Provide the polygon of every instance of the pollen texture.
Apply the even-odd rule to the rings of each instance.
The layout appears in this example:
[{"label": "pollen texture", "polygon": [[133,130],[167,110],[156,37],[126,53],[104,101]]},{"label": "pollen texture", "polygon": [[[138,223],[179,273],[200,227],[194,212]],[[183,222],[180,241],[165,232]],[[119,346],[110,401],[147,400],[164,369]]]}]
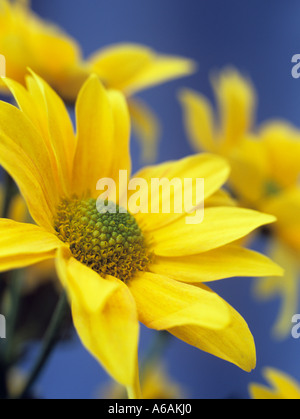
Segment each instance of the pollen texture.
[{"label": "pollen texture", "polygon": [[58,208],[57,214],[54,222],[54,226],[58,236],[62,241],[68,243],[71,251],[73,255],[77,260],[91,268],[102,276],[109,275],[116,277],[125,282],[131,278],[135,272],[145,270],[150,261],[150,255],[146,247],[144,237],[133,215],[126,211],[122,210],[119,206],[107,201],[98,202],[94,199],[83,200],[75,199],[62,201]]}]

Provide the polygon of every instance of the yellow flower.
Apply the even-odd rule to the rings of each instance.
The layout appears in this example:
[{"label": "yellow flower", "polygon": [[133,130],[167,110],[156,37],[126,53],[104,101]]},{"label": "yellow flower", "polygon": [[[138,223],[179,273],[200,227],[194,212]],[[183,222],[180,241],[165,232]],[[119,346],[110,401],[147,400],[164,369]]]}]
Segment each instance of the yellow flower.
[{"label": "yellow flower", "polygon": [[252,399],[259,399],[288,400],[293,400],[300,399],[300,384],[288,375],[276,369],[272,368],[265,368],[263,371],[263,375],[268,382],[270,386],[270,388],[266,386],[258,384],[250,384],[249,389],[250,395]]},{"label": "yellow flower", "polygon": [[[45,79],[60,95],[66,102],[73,103],[83,83],[91,73],[98,74],[101,80],[107,87],[122,91],[127,97],[131,97],[142,90],[182,76],[188,75],[195,71],[195,65],[191,60],[160,54],[147,47],[136,44],[121,44],[108,47],[96,52],[87,60],[83,59],[81,49],[77,42],[55,25],[41,19],[20,1],[11,3],[7,0],[0,0],[0,53],[6,57],[6,76],[25,85],[25,78],[28,67]],[[142,144],[142,159],[149,162],[155,160],[160,129],[158,120],[151,109],[142,100],[130,99],[130,110],[134,128]]]},{"label": "yellow flower", "polygon": [[[143,399],[183,399],[183,391],[180,385],[170,378],[167,374],[164,367],[161,363],[155,364],[150,363],[146,368],[141,379],[141,393]],[[116,383],[114,383],[109,386],[105,390],[101,392],[101,396],[106,399],[122,399],[126,398],[126,394],[121,386]]]},{"label": "yellow flower", "polygon": [[300,227],[300,187],[299,183],[300,169],[300,131],[287,122],[274,120],[264,124],[258,129],[254,129],[254,114],[256,99],[256,95],[250,82],[234,70],[227,70],[222,73],[219,78],[214,79],[214,85],[219,113],[215,118],[211,106],[205,97],[193,91],[185,90],[181,92],[180,97],[183,106],[185,123],[188,135],[196,150],[212,151],[225,157],[230,161],[231,173],[229,184],[240,204],[260,211],[272,214],[276,217],[277,222],[273,224],[271,230],[277,241],[270,251],[272,257],[284,267],[286,271],[285,279],[280,281],[268,278],[260,279],[256,287],[259,294],[265,297],[278,293],[283,297],[283,307],[279,319],[275,326],[276,335],[282,336],[289,332],[291,317],[297,310],[299,281]]},{"label": "yellow flower", "polygon": [[27,5],[19,1],[11,2],[7,0],[0,0],[0,53],[5,56],[6,62],[6,76],[19,82],[24,84],[28,66],[47,80],[56,90],[61,92],[66,100],[70,100],[74,98],[74,92],[78,91],[88,74],[83,63],[80,49],[76,41],[56,26],[44,21],[29,9]]},{"label": "yellow flower", "polygon": [[[96,206],[98,179],[110,178],[118,182],[120,170],[130,172],[131,163],[129,149],[130,127],[129,115],[124,96],[116,91],[106,91],[96,76],[91,76],[82,87],[76,102],[76,135],[64,104],[47,83],[34,74],[27,78],[28,89],[9,79],[5,79],[20,109],[0,101],[0,163],[16,182],[27,204],[30,213],[36,225],[1,219],[0,267],[1,271],[27,266],[43,260],[55,259],[58,275],[67,292],[71,304],[74,323],[83,343],[117,381],[130,388],[130,395],[137,395],[137,371],[138,321],[155,330],[166,330],[188,343],[250,371],[255,365],[255,347],[252,336],[243,318],[229,305],[203,283],[234,276],[280,275],[283,271],[266,257],[240,247],[235,242],[260,226],[274,221],[274,217],[253,211],[234,207],[227,195],[219,190],[228,177],[229,167],[222,158],[206,154],[193,156],[144,169],[135,176],[149,182],[153,178],[205,178],[205,219],[198,225],[186,224],[185,214],[172,213],[120,212],[103,214]],[[194,184],[190,189],[195,203],[196,189]],[[128,186],[120,184],[121,196]],[[135,197],[129,194],[129,200]]]}]

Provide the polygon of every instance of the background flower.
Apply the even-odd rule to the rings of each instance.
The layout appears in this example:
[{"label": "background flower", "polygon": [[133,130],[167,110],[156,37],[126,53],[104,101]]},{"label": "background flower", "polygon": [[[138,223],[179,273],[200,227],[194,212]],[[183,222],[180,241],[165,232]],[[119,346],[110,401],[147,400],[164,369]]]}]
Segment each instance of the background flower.
[{"label": "background flower", "polygon": [[250,384],[249,389],[250,396],[254,399],[276,399],[280,400],[289,399],[300,399],[300,386],[298,382],[293,378],[287,374],[279,370],[272,368],[263,368],[263,375],[265,379],[268,383],[268,385],[263,385],[256,383]]}]

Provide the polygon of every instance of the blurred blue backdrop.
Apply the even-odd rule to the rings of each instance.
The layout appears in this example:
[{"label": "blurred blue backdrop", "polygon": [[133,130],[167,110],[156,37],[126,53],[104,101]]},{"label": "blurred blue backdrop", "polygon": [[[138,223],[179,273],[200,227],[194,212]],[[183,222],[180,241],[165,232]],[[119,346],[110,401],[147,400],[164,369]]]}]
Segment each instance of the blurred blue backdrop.
[{"label": "blurred blue backdrop", "polygon": [[[177,90],[182,87],[190,87],[202,92],[213,100],[209,77],[210,71],[222,69],[225,65],[233,65],[251,78],[259,94],[258,122],[273,117],[286,118],[298,126],[300,122],[300,81],[291,77],[291,57],[300,51],[300,3],[295,0],[284,2],[279,0],[105,0],[32,0],[32,7],[39,15],[58,24],[79,41],[85,56],[106,45],[126,41],[146,44],[160,52],[185,56],[198,61],[199,69],[195,75],[146,91],[142,95],[158,114],[163,126],[163,132],[160,148],[159,161],[180,158],[193,152],[184,135],[181,111],[177,98]],[[190,347],[174,338],[169,345],[164,358],[170,375],[184,386],[188,398],[207,398],[248,397],[247,385],[252,381],[261,381],[261,368],[268,365],[277,367],[291,374],[300,381],[300,365],[299,360],[300,340],[287,339],[278,343],[271,338],[270,331],[279,309],[279,299],[264,303],[255,301],[251,291],[251,279],[230,279],[215,284],[214,288],[244,316],[253,332],[257,346],[258,365],[254,373],[248,374],[225,362]],[[73,342],[60,347],[54,353],[38,384],[41,395],[46,398],[85,398],[94,397],[97,390],[109,381],[108,377],[81,345],[75,336]],[[142,354],[151,342],[154,333],[142,327],[140,350]],[[134,141],[133,146],[134,169],[139,167],[139,149]],[[25,368],[32,362],[34,351],[31,359],[26,359]]]}]

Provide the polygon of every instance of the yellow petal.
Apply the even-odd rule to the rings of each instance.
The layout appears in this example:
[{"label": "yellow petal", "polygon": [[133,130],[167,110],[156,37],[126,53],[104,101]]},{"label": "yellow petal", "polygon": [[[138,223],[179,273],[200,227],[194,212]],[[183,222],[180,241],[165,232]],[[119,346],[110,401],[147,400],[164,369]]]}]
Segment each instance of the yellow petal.
[{"label": "yellow petal", "polygon": [[273,328],[273,332],[277,338],[283,338],[290,334],[292,316],[297,312],[299,301],[299,262],[297,254],[292,252],[290,248],[285,246],[284,244],[277,240],[273,240],[268,252],[270,256],[274,261],[284,268],[284,276],[281,278],[270,276],[256,280],[254,288],[254,291],[257,298],[269,299],[275,296],[279,296],[281,300],[281,307],[277,319]]},{"label": "yellow petal", "polygon": [[[0,163],[5,169],[14,179],[18,185],[27,203],[31,214],[36,222],[47,228],[52,228],[52,214],[56,211],[58,196],[55,186],[57,185],[55,173],[51,170],[51,164],[47,150],[39,133],[25,116],[17,108],[0,101],[0,118],[1,122],[0,133]],[[37,209],[37,201],[40,205]]]},{"label": "yellow petal", "polygon": [[228,311],[223,301],[218,295],[209,290],[178,282],[165,276],[155,274],[148,272],[144,272],[136,275],[128,284],[131,291],[136,301],[140,321],[148,327],[158,330],[168,329],[173,327],[187,325],[203,327],[211,329],[221,329],[227,326],[229,321]]},{"label": "yellow petal", "polygon": [[115,154],[112,161],[111,168],[111,177],[115,180],[117,189],[118,191],[118,183],[119,171],[127,171],[129,177],[131,173],[130,139],[130,131],[131,127],[130,122],[130,117],[127,103],[124,96],[119,92],[112,90],[108,92],[108,98],[111,105],[114,123],[114,140]]},{"label": "yellow petal", "polygon": [[260,206],[262,210],[274,215],[277,219],[276,223],[273,227],[278,237],[285,243],[297,252],[300,250],[300,220],[299,216],[300,212],[300,188],[296,187],[294,188],[288,189],[274,196],[269,197],[260,203]]},{"label": "yellow petal", "polygon": [[236,70],[229,69],[221,73],[220,77],[214,77],[213,84],[219,107],[222,141],[222,147],[225,153],[226,152],[239,143],[251,128],[253,121],[253,113],[256,101],[254,90],[250,81],[240,75]]},{"label": "yellow petal", "polygon": [[82,341],[85,346],[115,380],[126,386],[135,387],[137,372],[137,354],[139,329],[136,311],[133,299],[125,285],[117,287],[119,288],[108,301],[100,312],[88,312],[80,305],[72,304],[72,310],[73,320],[78,333]]},{"label": "yellow petal", "polygon": [[300,387],[298,383],[292,378],[288,375],[274,368],[264,368],[263,373],[264,377],[268,382],[271,387],[269,389],[267,386],[254,383],[250,383],[249,389],[250,395],[252,399],[256,399],[260,400],[267,399],[279,400],[288,399],[300,399]]},{"label": "yellow petal", "polygon": [[97,273],[71,256],[70,250],[64,248],[63,249],[59,249],[56,260],[56,267],[64,286],[67,290],[71,300],[77,305],[81,305],[87,311],[96,312],[103,308],[106,302],[113,294],[117,289],[117,283],[101,278],[98,273]]},{"label": "yellow petal", "polygon": [[255,368],[256,362],[256,353],[254,339],[244,319],[229,305],[227,305],[231,321],[227,327],[219,330],[213,330],[200,327],[187,325],[182,327],[176,327],[168,330],[173,335],[191,345],[236,365],[240,368],[248,372]]},{"label": "yellow petal", "polygon": [[263,372],[264,376],[277,392],[283,396],[290,399],[300,399],[300,388],[299,383],[288,375],[284,373],[273,368],[265,368]]},{"label": "yellow petal", "polygon": [[297,185],[300,173],[300,132],[294,127],[285,122],[274,121],[264,125],[260,131],[260,137],[267,154],[271,173],[270,176],[273,182],[277,183],[279,187],[285,188]]},{"label": "yellow petal", "polygon": [[21,223],[6,219],[0,219],[0,228],[1,232],[0,239],[0,270],[4,271],[28,266],[47,259],[54,258],[56,250],[64,244],[54,235],[33,224]]},{"label": "yellow petal", "polygon": [[279,398],[278,397],[275,393],[265,386],[257,384],[250,384],[249,387],[249,392],[252,399],[263,400],[276,400]]},{"label": "yellow petal", "polygon": [[240,315],[229,305],[207,287],[202,285],[197,287],[175,281],[163,276],[144,272],[129,282],[129,287],[135,298],[140,319],[146,326],[161,330],[166,329],[180,339],[198,348],[235,364],[244,370],[249,371],[254,368],[256,360],[254,341],[246,323]]},{"label": "yellow petal", "polygon": [[[54,153],[54,158],[62,187],[62,191],[67,195],[70,190],[71,179],[74,155],[76,145],[75,136],[71,120],[67,110],[62,100],[48,84],[42,79],[33,73],[33,76],[27,78],[27,84],[30,79],[29,90],[32,96],[32,102],[37,101],[37,106],[40,112],[39,126],[44,134],[44,137],[48,136],[51,147],[49,151]],[[34,92],[30,91],[35,83]],[[35,91],[39,91],[37,96]]]},{"label": "yellow petal", "polygon": [[214,128],[214,118],[211,106],[207,99],[203,96],[191,90],[185,89],[180,92],[179,98],[183,108],[185,128],[189,139],[196,151],[207,151],[211,152],[215,151],[217,144],[215,144],[216,138],[216,134]]},{"label": "yellow petal", "polygon": [[143,101],[135,99],[130,99],[129,103],[129,107],[130,113],[132,120],[133,130],[136,132],[137,138],[141,143],[142,151],[141,161],[144,163],[152,163],[157,159],[157,155],[158,142],[160,133],[160,127],[159,122],[156,116],[153,112]]},{"label": "yellow petal", "polygon": [[92,75],[84,85],[79,94],[76,105],[77,135],[78,139],[78,143],[74,161],[73,180],[73,189],[76,194],[86,193],[88,189],[93,196],[97,195],[96,190],[97,181],[101,178],[115,176],[114,170],[114,166],[122,165],[121,169],[128,165],[130,161],[128,146],[129,142],[128,134],[129,130],[129,126],[127,109],[123,100],[116,92],[112,93],[113,96],[109,96],[97,77]]},{"label": "yellow petal", "polygon": [[231,188],[241,203],[246,206],[256,206],[258,201],[266,194],[267,181],[269,177],[269,171],[268,158],[264,147],[261,141],[252,136],[247,136],[241,143],[232,153],[229,160],[231,168],[231,174],[229,183]]},{"label": "yellow petal", "polygon": [[204,219],[202,223],[193,225],[187,224],[184,218],[180,218],[171,224],[151,232],[153,243],[153,250],[156,255],[161,256],[173,257],[178,256],[193,255],[215,249],[235,241],[245,236],[257,228],[263,225],[274,222],[275,217],[247,209],[231,207],[212,207],[204,209]]},{"label": "yellow petal", "polygon": [[195,70],[195,64],[190,60],[176,57],[157,54],[149,48],[135,44],[119,44],[97,52],[88,60],[92,71],[96,72],[103,81],[108,87],[124,91],[128,96],[141,90],[164,82],[179,77],[190,74]]},{"label": "yellow petal", "polygon": [[104,279],[94,271],[72,258],[69,251],[63,249],[57,253],[56,264],[59,276],[68,293],[71,302],[73,321],[80,338],[87,349],[103,366],[112,377],[123,385],[134,389],[138,386],[137,355],[139,328],[135,303],[133,298],[127,286],[118,279],[108,276]]},{"label": "yellow petal", "polygon": [[193,283],[207,282],[237,276],[245,276],[250,277],[254,276],[279,275],[283,275],[283,269],[269,259],[265,256],[253,251],[241,247],[236,245],[229,245],[196,255],[181,257],[182,258],[168,257],[156,257],[153,264],[151,264],[149,268],[152,272],[163,275],[169,275],[176,280],[186,282]]},{"label": "yellow petal", "polygon": [[206,208],[210,207],[223,206],[237,206],[237,201],[226,191],[222,189],[220,189],[211,196],[205,201],[205,206]]},{"label": "yellow petal", "polygon": [[132,95],[140,91],[148,88],[180,77],[189,75],[195,72],[195,63],[190,60],[175,56],[161,55],[151,56],[151,63],[147,66],[141,72],[136,74],[136,76],[132,78],[124,90],[127,95]]},{"label": "yellow petal", "polygon": [[[134,178],[143,178],[147,183],[148,187],[141,191],[142,197],[141,201],[145,201],[146,206],[140,210],[143,212],[135,214],[144,231],[150,231],[166,225],[174,221],[183,216],[187,216],[186,212],[191,211],[220,188],[228,178],[229,172],[229,167],[226,161],[220,157],[208,154],[198,154],[178,160],[148,167],[135,174]],[[166,183],[166,187],[152,190],[152,184],[155,179]],[[157,213],[153,213],[152,204],[159,201],[160,207]],[[195,179],[204,180],[204,190],[203,192]],[[178,197],[182,198],[182,205],[176,213],[175,211],[175,205],[180,202]],[[170,202],[170,211],[167,207],[164,211],[163,205]],[[167,187],[172,181],[174,185],[168,191]],[[185,184],[186,179],[192,181]]]}]

